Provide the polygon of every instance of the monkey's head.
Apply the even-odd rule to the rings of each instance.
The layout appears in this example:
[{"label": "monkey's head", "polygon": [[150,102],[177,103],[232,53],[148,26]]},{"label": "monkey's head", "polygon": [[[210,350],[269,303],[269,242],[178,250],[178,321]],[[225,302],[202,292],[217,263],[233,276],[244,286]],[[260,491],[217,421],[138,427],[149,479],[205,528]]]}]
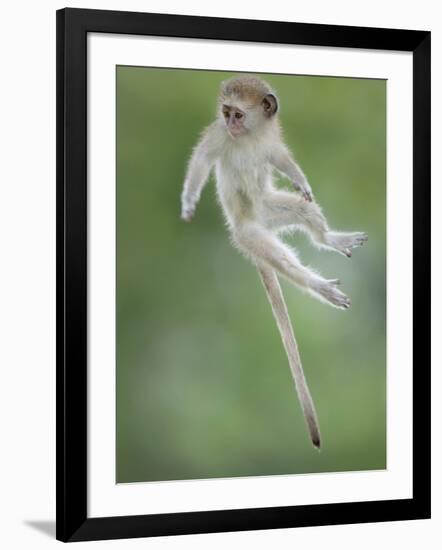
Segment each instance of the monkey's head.
[{"label": "monkey's head", "polygon": [[268,84],[261,79],[251,76],[239,76],[231,79],[222,83],[219,101],[219,116],[226,126],[228,133],[234,138],[262,129],[262,127],[271,123],[278,111],[278,100],[276,95]]}]

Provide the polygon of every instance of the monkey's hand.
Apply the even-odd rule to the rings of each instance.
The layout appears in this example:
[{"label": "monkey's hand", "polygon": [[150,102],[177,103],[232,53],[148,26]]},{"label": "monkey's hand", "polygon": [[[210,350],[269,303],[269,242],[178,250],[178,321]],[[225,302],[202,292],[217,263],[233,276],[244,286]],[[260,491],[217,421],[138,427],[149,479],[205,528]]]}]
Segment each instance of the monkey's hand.
[{"label": "monkey's hand", "polygon": [[183,196],[182,198],[181,209],[181,219],[187,222],[191,221],[195,213],[196,207],[196,201],[189,198],[190,197]]},{"label": "monkey's hand", "polygon": [[310,186],[308,182],[306,181],[301,182],[301,183],[297,181],[293,181],[293,184],[296,190],[300,192],[303,196],[306,201],[311,202],[313,201],[313,194]]}]

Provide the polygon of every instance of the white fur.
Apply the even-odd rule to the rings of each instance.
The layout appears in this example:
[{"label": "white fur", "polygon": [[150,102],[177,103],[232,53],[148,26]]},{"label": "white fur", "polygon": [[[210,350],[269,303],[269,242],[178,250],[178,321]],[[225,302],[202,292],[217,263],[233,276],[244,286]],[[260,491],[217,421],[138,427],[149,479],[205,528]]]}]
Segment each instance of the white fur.
[{"label": "white fur", "polygon": [[[336,307],[346,309],[350,304],[349,299],[331,282],[304,266],[297,260],[295,252],[279,239],[276,233],[281,233],[288,227],[297,228],[307,231],[317,246],[333,249],[347,256],[351,255],[350,249],[363,243],[367,237],[361,233],[342,233],[331,232],[319,206],[314,201],[308,202],[312,198],[310,185],[299,167],[295,162],[281,139],[276,117],[269,119],[262,116],[259,128],[254,113],[253,130],[249,130],[246,134],[236,138],[229,136],[223,119],[219,118],[207,128],[191,157],[182,195],[182,216],[187,222],[192,218],[203,187],[212,168],[215,167],[218,196],[235,245],[255,262],[264,262],[293,283],[320,299]],[[275,168],[288,177],[302,194],[291,193],[275,189],[272,179],[272,171]],[[247,113],[247,108],[242,102],[239,107]]]},{"label": "white fur", "polygon": [[[268,116],[258,104],[251,106],[236,97],[228,97],[228,104],[241,110],[245,115],[243,135],[233,138],[227,130],[226,123],[221,112],[213,124],[206,129],[190,160],[182,194],[182,218],[187,221],[192,220],[198,200],[211,170],[215,166],[217,192],[234,245],[257,266],[280,331],[312,442],[316,447],[320,447],[320,433],[314,405],[303,372],[296,343],[276,272],[317,298],[338,308],[345,309],[350,306],[350,299],[336,287],[340,281],[326,279],[300,263],[294,251],[278,236],[290,227],[305,230],[319,247],[333,249],[347,256],[351,256],[351,248],[362,245],[368,238],[364,233],[343,233],[331,232],[320,208],[314,201],[309,183],[282,140],[276,115]],[[271,176],[274,168],[290,179],[299,194],[276,190]]]}]

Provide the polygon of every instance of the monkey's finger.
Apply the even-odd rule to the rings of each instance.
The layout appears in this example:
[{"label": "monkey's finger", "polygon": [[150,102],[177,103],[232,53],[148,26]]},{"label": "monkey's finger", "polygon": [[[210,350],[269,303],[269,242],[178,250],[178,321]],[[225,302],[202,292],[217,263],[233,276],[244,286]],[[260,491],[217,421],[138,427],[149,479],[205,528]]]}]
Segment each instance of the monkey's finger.
[{"label": "monkey's finger", "polygon": [[303,193],[303,195],[306,201],[311,202],[313,202],[313,197],[311,191],[308,191],[304,190]]},{"label": "monkey's finger", "polygon": [[186,222],[188,223],[192,221],[193,214],[187,212],[183,212],[181,215],[181,219]]}]

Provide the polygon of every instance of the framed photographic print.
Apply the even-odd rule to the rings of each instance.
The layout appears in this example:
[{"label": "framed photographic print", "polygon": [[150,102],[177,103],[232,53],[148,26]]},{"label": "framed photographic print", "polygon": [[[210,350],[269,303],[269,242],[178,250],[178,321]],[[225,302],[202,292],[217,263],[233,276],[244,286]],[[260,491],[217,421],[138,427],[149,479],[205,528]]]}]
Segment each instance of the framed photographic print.
[{"label": "framed photographic print", "polygon": [[430,514],[430,42],[429,32],[121,12],[68,9],[57,11],[57,539],[71,541],[428,518]]}]

